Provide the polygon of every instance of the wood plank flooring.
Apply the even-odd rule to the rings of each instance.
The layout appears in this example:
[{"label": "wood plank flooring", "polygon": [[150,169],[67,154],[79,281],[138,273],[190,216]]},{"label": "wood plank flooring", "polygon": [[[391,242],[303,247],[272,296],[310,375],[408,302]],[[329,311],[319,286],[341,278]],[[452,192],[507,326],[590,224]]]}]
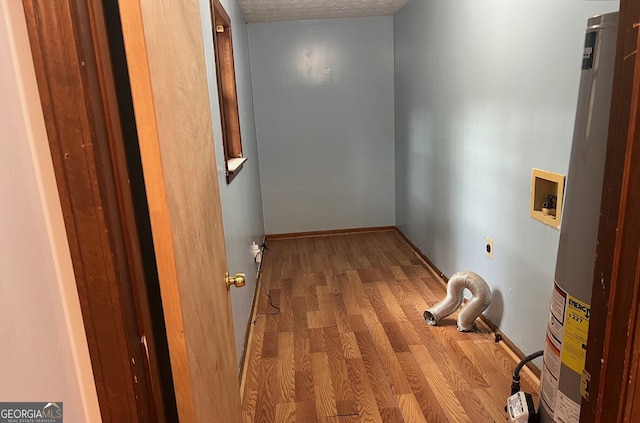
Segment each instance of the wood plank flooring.
[{"label": "wood plank flooring", "polygon": [[[489,329],[480,323],[476,333],[457,332],[455,313],[436,327],[427,325],[422,318],[423,310],[445,297],[445,285],[394,230],[377,232],[275,240],[269,242],[263,260],[257,315],[249,345],[243,399],[244,421],[262,423],[281,422],[316,423],[397,422],[505,422],[504,406],[510,391],[510,375],[517,362],[502,343],[496,344]],[[522,388],[534,394],[538,391],[538,382],[529,372],[523,372]]]}]

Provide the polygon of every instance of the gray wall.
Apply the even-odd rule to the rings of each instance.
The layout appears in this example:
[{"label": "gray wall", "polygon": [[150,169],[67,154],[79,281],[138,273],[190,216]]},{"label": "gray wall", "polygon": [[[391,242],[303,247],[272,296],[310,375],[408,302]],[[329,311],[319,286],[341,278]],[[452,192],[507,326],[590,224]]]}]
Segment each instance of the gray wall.
[{"label": "gray wall", "polygon": [[232,21],[232,31],[241,133],[244,155],[248,159],[243,168],[230,184],[226,184],[220,115],[217,88],[209,0],[200,0],[201,15],[209,84],[209,89],[216,154],[216,164],[218,171],[227,257],[230,273],[245,272],[247,277],[245,287],[239,289],[231,288],[231,296],[234,322],[235,342],[239,361],[245,346],[246,332],[256,285],[256,276],[257,268],[250,250],[251,242],[262,243],[264,239],[264,226],[254,118],[246,25],[235,0],[222,0],[221,2]]},{"label": "gray wall", "polygon": [[389,225],[395,225],[393,102],[393,17],[383,17],[284,22],[248,25],[253,90],[260,162],[265,227],[267,234]]},{"label": "gray wall", "polygon": [[[461,0],[453,2],[414,0],[394,16],[395,74],[396,193],[397,226],[447,275],[467,268],[483,275],[494,291],[493,303],[486,314],[525,352],[542,349],[554,272],[559,232],[529,217],[531,168],[535,167],[567,174],[574,121],[585,25],[589,16],[617,9],[617,2],[540,0],[534,1]],[[485,259],[484,245],[486,236],[494,237],[494,260]]]}]

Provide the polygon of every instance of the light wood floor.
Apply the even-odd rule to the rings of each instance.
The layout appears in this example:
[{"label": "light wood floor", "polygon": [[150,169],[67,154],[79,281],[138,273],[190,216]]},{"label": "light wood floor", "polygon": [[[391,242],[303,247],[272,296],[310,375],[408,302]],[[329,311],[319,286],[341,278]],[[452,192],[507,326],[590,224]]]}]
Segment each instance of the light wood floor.
[{"label": "light wood floor", "polygon": [[[395,231],[367,233],[269,241],[263,263],[257,316],[250,341],[243,397],[244,422],[352,423],[359,422],[505,422],[504,406],[510,391],[510,376],[516,360],[502,342],[496,344],[492,332],[482,324],[475,333],[461,333],[456,330],[455,314],[436,327],[427,325],[422,318],[423,310],[445,297],[445,286]],[[537,381],[528,371],[523,373],[523,389],[537,393]],[[269,302],[264,290],[269,292],[278,312]]]}]

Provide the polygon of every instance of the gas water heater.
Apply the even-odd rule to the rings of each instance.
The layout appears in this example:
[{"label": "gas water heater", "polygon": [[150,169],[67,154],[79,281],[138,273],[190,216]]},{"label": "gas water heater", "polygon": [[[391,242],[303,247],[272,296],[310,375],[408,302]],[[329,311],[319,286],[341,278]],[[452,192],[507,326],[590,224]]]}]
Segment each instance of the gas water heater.
[{"label": "gas water heater", "polygon": [[551,300],[543,359],[539,412],[541,423],[579,423],[581,388],[585,383],[583,375],[590,314],[591,295],[608,129],[616,45],[618,12],[594,17],[588,20],[573,140],[566,186],[554,284]]}]

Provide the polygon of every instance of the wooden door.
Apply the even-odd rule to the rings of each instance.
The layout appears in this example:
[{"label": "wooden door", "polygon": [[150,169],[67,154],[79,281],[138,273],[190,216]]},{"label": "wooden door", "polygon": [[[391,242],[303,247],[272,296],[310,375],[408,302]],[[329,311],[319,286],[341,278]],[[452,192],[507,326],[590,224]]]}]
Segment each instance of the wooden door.
[{"label": "wooden door", "polygon": [[120,11],[151,222],[156,254],[179,417],[182,422],[241,422],[239,389],[230,300],[224,279],[227,268],[214,146],[213,134],[198,0],[119,0]]}]

